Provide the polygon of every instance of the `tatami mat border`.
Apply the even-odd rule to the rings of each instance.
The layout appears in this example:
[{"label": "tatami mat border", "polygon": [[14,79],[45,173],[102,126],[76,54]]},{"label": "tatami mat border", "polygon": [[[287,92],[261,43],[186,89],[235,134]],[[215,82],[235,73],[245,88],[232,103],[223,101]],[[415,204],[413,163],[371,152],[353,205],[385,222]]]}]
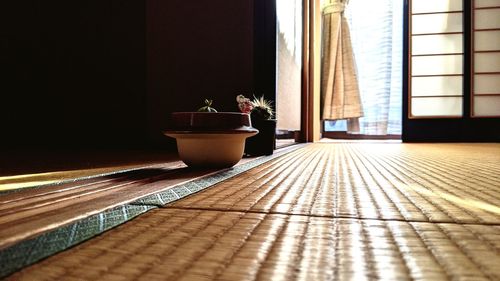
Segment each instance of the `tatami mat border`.
[{"label": "tatami mat border", "polygon": [[146,212],[156,207],[150,206],[123,205],[86,218],[79,221],[43,234],[34,238],[24,241],[0,251],[0,278],[8,275],[24,267],[34,263],[42,259],[80,243],[108,230],[136,217],[141,214]]},{"label": "tatami mat border", "polygon": [[30,239],[26,240],[7,248],[0,250],[0,278],[6,277],[14,272],[52,255],[65,250],[109,230],[134,218],[148,211],[175,201],[202,190],[285,154],[305,146],[306,144],[292,146],[276,151],[273,155],[260,157],[256,159],[241,165],[223,170],[199,179],[176,186],[163,192],[147,196],[129,204],[124,205],[113,208],[51,231]]},{"label": "tatami mat border", "polygon": [[156,208],[130,222],[65,252],[47,259],[11,276],[8,280],[38,280],[40,276],[47,280],[252,280],[500,280],[498,246],[500,239],[498,226],[470,225],[466,224],[392,221],[316,217],[292,215],[204,210],[177,210],[169,208]]},{"label": "tatami mat border", "polygon": [[239,174],[262,164],[278,157],[284,154],[295,150],[305,145],[295,145],[269,156],[261,157],[241,165],[226,169],[209,176],[194,180],[187,183],[176,186],[165,191],[150,195],[131,203],[135,205],[151,205],[160,207],[193,194],[218,183],[233,177]]}]

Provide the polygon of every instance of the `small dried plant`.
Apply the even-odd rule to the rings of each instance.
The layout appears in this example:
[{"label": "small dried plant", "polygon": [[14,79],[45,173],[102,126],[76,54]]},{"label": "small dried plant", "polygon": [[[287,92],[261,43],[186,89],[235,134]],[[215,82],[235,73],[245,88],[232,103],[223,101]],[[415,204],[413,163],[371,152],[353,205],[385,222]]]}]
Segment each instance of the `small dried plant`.
[{"label": "small dried plant", "polygon": [[204,104],[205,102],[205,106],[202,107],[197,110],[199,112],[217,112],[217,110],[211,107],[213,102],[213,100],[205,99]]}]

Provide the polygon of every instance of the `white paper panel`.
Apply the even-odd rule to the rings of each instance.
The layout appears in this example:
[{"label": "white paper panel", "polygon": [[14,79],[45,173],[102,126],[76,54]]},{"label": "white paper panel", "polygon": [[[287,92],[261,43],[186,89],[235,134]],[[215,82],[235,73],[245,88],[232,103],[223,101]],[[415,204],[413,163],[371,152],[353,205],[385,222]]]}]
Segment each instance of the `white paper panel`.
[{"label": "white paper panel", "polygon": [[459,76],[439,76],[437,77],[413,77],[411,83],[411,92],[412,96],[419,96],[442,95],[462,95],[463,93],[462,87],[463,83],[463,77]]},{"label": "white paper panel", "polygon": [[463,10],[462,5],[462,0],[412,0],[412,13],[421,13],[438,12],[455,11],[459,11]]},{"label": "white paper panel", "polygon": [[500,116],[500,96],[476,96],[474,99],[474,116]]},{"label": "white paper panel", "polygon": [[474,56],[474,71],[477,72],[500,72],[500,53],[476,53]]},{"label": "white paper panel", "polygon": [[412,15],[412,34],[438,33],[451,32],[460,32],[463,30],[462,17],[462,13],[453,13],[449,14],[440,14],[418,15]]},{"label": "white paper panel", "polygon": [[475,0],[475,7],[493,7],[500,6],[500,0]]},{"label": "white paper panel", "polygon": [[462,55],[446,55],[442,56],[432,56],[412,57],[412,75],[432,75],[455,74],[462,74],[463,72]]},{"label": "white paper panel", "polygon": [[412,55],[431,54],[459,53],[463,52],[463,34],[444,34],[442,35],[435,35],[413,36],[412,39]]},{"label": "white paper panel", "polygon": [[462,97],[429,97],[427,98],[412,98],[411,104],[412,110],[412,116],[418,117],[429,116],[462,116]]},{"label": "white paper panel", "polygon": [[497,31],[477,31],[474,33],[475,49],[477,51],[498,50],[500,50],[500,30],[495,30]]},{"label": "white paper panel", "polygon": [[495,74],[493,75],[475,75],[474,78],[474,94],[478,95],[479,94],[487,94],[500,93],[500,74]]},{"label": "white paper panel", "polygon": [[481,29],[500,28],[500,8],[498,9],[494,9],[476,10],[475,13],[474,20],[475,24],[474,28],[477,29]]}]

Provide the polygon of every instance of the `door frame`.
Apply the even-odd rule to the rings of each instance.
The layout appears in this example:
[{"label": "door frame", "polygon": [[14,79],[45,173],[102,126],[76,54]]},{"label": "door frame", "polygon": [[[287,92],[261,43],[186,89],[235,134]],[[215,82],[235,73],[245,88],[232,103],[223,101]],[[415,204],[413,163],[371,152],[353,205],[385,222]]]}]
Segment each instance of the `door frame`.
[{"label": "door frame", "polygon": [[[303,42],[301,84],[301,110],[300,114],[301,126],[297,140],[300,142],[311,142],[319,140],[320,126],[319,119],[319,75],[316,75],[319,64],[318,49],[315,43],[315,38],[320,38],[317,34],[319,31],[319,26],[316,19],[319,12],[319,0],[303,0]],[[265,93],[267,98],[276,104],[277,91],[276,90],[277,76],[276,72],[277,60],[276,48],[277,46],[276,37],[277,27],[276,0],[254,0],[254,59],[254,92],[258,94]]]},{"label": "door frame", "polygon": [[321,54],[321,13],[320,0],[304,0],[304,31],[303,44],[304,48],[303,55],[303,67],[302,110],[301,114],[302,132],[301,140],[304,142],[310,142],[319,141],[321,137],[320,102],[320,74],[321,68],[320,64]]}]

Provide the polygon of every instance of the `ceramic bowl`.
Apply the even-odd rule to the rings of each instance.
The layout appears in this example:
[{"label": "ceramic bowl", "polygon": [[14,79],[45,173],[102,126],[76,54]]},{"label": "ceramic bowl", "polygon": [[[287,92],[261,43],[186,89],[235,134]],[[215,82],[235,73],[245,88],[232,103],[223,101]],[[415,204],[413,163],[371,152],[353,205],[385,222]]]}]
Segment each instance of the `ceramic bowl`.
[{"label": "ceramic bowl", "polygon": [[215,113],[209,112],[177,112],[172,114],[172,129],[163,133],[168,136],[176,139],[179,156],[186,165],[193,167],[214,167],[221,168],[233,166],[241,160],[245,146],[245,139],[258,133],[256,129],[251,127],[250,115],[244,113],[222,112]]}]

